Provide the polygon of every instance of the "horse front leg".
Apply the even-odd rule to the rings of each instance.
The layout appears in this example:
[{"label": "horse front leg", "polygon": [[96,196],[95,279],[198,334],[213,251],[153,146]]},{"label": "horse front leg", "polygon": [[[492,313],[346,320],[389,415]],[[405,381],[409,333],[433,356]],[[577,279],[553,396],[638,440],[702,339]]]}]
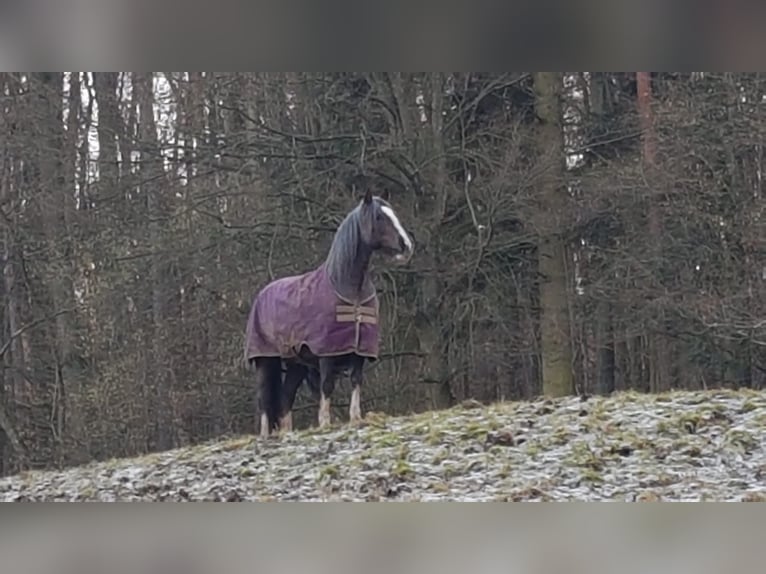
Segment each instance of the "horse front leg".
[{"label": "horse front leg", "polygon": [[319,427],[323,428],[331,424],[331,396],[334,389],[336,372],[335,374],[334,361],[332,358],[322,358],[319,360],[320,380],[320,400],[318,418]]},{"label": "horse front leg", "polygon": [[352,369],[350,378],[352,389],[349,411],[349,419],[352,424],[358,423],[362,420],[361,409],[361,387],[363,380],[363,370],[365,359],[355,354],[352,364]]}]

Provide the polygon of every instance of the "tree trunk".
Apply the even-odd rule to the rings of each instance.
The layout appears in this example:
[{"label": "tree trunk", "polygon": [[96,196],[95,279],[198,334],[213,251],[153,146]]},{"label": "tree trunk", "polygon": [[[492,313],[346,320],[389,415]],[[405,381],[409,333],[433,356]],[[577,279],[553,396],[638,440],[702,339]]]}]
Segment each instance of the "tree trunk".
[{"label": "tree trunk", "polygon": [[48,255],[46,270],[46,286],[50,294],[55,329],[51,343],[55,360],[50,401],[50,420],[56,423],[52,425],[58,458],[63,458],[63,441],[65,417],[65,395],[68,385],[78,385],[78,379],[81,375],[79,360],[74,293],[74,243],[72,235],[72,219],[74,215],[74,160],[70,153],[76,143],[74,135],[67,136],[64,127],[61,108],[63,95],[63,73],[39,73],[34,75],[42,87],[37,101],[41,118],[38,129],[42,137],[42,146],[38,147],[39,185],[42,224],[45,231]]},{"label": "tree trunk", "polygon": [[615,391],[615,347],[614,334],[612,324],[612,313],[611,306],[608,302],[602,301],[598,303],[597,312],[597,346],[598,350],[597,359],[598,372],[597,387],[598,394],[609,394]]},{"label": "tree trunk", "polygon": [[148,246],[153,253],[149,261],[148,275],[150,290],[151,319],[150,320],[147,355],[149,358],[147,382],[154,388],[148,394],[155,397],[155,449],[166,450],[174,446],[174,435],[170,386],[173,378],[168,373],[170,366],[166,350],[168,344],[164,322],[166,293],[166,271],[163,262],[163,241],[161,228],[163,213],[161,198],[162,178],[159,173],[162,169],[156,123],[154,119],[153,73],[141,73],[135,82],[139,91],[140,120],[139,129],[141,156],[141,170],[144,192],[146,199],[146,217],[148,225]]},{"label": "tree trunk", "polygon": [[[17,280],[19,262],[14,230],[7,225],[3,231],[4,240],[3,245],[3,273],[4,289],[7,300],[6,312],[9,335],[17,332],[21,325],[21,311],[23,303],[22,287]],[[24,333],[12,341],[9,354],[10,371],[13,384],[14,396],[18,395],[28,401],[31,390],[28,380],[23,376],[27,371],[29,360],[27,350],[29,346],[23,344]],[[0,181],[0,202],[4,203],[9,202],[10,192],[9,171],[8,166],[3,166],[2,181]],[[10,157],[6,161],[11,162]],[[11,205],[17,203],[11,201]]]},{"label": "tree trunk", "polygon": [[[636,72],[637,88],[638,93],[637,97],[640,125],[642,133],[644,168],[649,185],[648,196],[648,225],[651,265],[655,270],[655,282],[664,286],[665,281],[662,257],[662,227],[659,198],[656,188],[659,184],[656,169],[656,149],[657,145],[652,106],[651,72]],[[664,311],[661,307],[657,312],[649,333],[650,391],[657,392],[670,388],[673,384],[671,374],[670,359],[672,342],[667,335],[668,326]]]},{"label": "tree trunk", "polygon": [[[449,187],[447,179],[446,148],[443,130],[443,101],[444,77],[442,73],[431,73],[426,97],[430,91],[431,112],[430,117],[430,138],[433,157],[435,158],[433,179],[434,183],[434,189],[438,190],[434,200],[434,211],[432,221],[434,232],[432,236],[434,240],[434,262],[440,269],[439,258],[440,250],[439,246],[438,231],[445,213]],[[447,375],[450,369],[450,360],[449,343],[439,342],[429,358],[431,364],[430,371],[439,373],[440,382],[437,386],[435,397],[435,406],[439,409],[451,407],[455,402],[455,394],[452,385],[451,377]],[[434,336],[443,331],[442,326],[439,321],[435,321],[432,327]],[[438,278],[434,275],[432,281],[436,284],[431,286],[432,292],[440,290],[441,286]],[[401,99],[407,91],[395,89],[397,99]],[[398,85],[395,81],[394,86]]]},{"label": "tree trunk", "polygon": [[542,374],[543,394],[552,397],[565,396],[573,392],[573,369],[570,318],[568,307],[568,284],[566,268],[566,248],[563,240],[558,234],[563,218],[565,194],[562,190],[564,165],[563,141],[560,100],[562,80],[560,72],[539,72],[534,75],[537,115],[541,123],[537,135],[537,140],[539,155],[545,163],[541,180],[541,199],[536,222],[537,230],[540,234],[538,251],[540,280],[540,310]]},{"label": "tree trunk", "polygon": [[[117,89],[119,72],[102,72],[93,74],[98,104],[99,175],[102,196],[113,197],[119,193],[119,197],[123,198],[118,187],[119,175],[119,161],[118,152],[120,151],[124,154],[126,150],[118,150],[118,143],[120,139],[122,120],[119,108]],[[117,201],[116,211],[120,211],[122,201]]]},{"label": "tree trunk", "polygon": [[[613,326],[614,307],[608,300],[600,299],[596,305],[596,350],[597,374],[596,391],[600,394],[609,394],[615,391],[615,371],[616,367],[615,350],[615,340]],[[589,102],[590,108],[592,131],[597,139],[607,132],[605,124],[608,118],[609,102],[609,86],[607,72],[593,72],[591,76],[591,85]],[[613,242],[609,237],[599,237],[599,241],[605,246]]]}]

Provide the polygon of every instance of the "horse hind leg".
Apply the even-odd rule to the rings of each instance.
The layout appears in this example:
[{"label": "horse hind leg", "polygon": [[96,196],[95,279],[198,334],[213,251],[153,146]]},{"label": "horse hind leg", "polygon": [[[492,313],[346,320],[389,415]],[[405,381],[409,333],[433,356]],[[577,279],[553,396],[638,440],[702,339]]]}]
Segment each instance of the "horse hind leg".
[{"label": "horse hind leg", "polygon": [[264,357],[255,360],[258,410],[260,414],[260,436],[265,438],[278,428],[279,421],[281,392],[282,383],[281,362],[280,358]]},{"label": "horse hind leg", "polygon": [[293,431],[292,408],[297,392],[307,374],[308,369],[304,366],[296,363],[288,363],[282,388],[281,401],[280,430],[288,432]]},{"label": "horse hind leg", "polygon": [[336,372],[335,374],[334,363],[333,358],[321,358],[319,362],[320,370],[320,380],[319,384],[320,390],[320,401],[318,417],[319,428],[323,428],[331,425],[331,396],[334,389]]},{"label": "horse hind leg", "polygon": [[313,368],[307,368],[305,378],[307,385],[314,400],[319,401],[321,396],[320,381],[320,375],[319,371]]}]

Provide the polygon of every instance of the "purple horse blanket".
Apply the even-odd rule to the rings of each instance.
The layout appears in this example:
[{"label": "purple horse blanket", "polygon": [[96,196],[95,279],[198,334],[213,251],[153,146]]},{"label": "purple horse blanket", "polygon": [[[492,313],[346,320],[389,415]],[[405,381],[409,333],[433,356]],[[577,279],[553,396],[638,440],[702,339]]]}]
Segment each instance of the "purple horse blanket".
[{"label": "purple horse blanket", "polygon": [[327,357],[353,353],[376,360],[379,352],[379,304],[376,293],[362,301],[350,301],[342,298],[335,290],[323,265],[316,269],[300,275],[281,278],[270,283],[259,292],[252,306],[247,323],[245,347],[245,360],[260,357],[305,358],[304,348],[317,357]]}]

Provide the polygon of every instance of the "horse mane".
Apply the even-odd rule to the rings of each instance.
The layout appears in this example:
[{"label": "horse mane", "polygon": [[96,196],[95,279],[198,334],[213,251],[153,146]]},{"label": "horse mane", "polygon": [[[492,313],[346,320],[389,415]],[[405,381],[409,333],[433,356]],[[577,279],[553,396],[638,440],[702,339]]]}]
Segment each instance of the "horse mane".
[{"label": "horse mane", "polygon": [[[355,293],[349,293],[350,289],[356,292],[356,289],[348,284],[352,276],[361,270],[354,269],[354,265],[359,263],[357,259],[359,247],[362,242],[360,226],[362,214],[362,206],[358,205],[348,213],[337,229],[325,262],[326,269],[333,287],[344,297],[351,297]],[[364,272],[364,283],[361,295],[366,296],[370,295],[374,292],[374,288]]]}]

